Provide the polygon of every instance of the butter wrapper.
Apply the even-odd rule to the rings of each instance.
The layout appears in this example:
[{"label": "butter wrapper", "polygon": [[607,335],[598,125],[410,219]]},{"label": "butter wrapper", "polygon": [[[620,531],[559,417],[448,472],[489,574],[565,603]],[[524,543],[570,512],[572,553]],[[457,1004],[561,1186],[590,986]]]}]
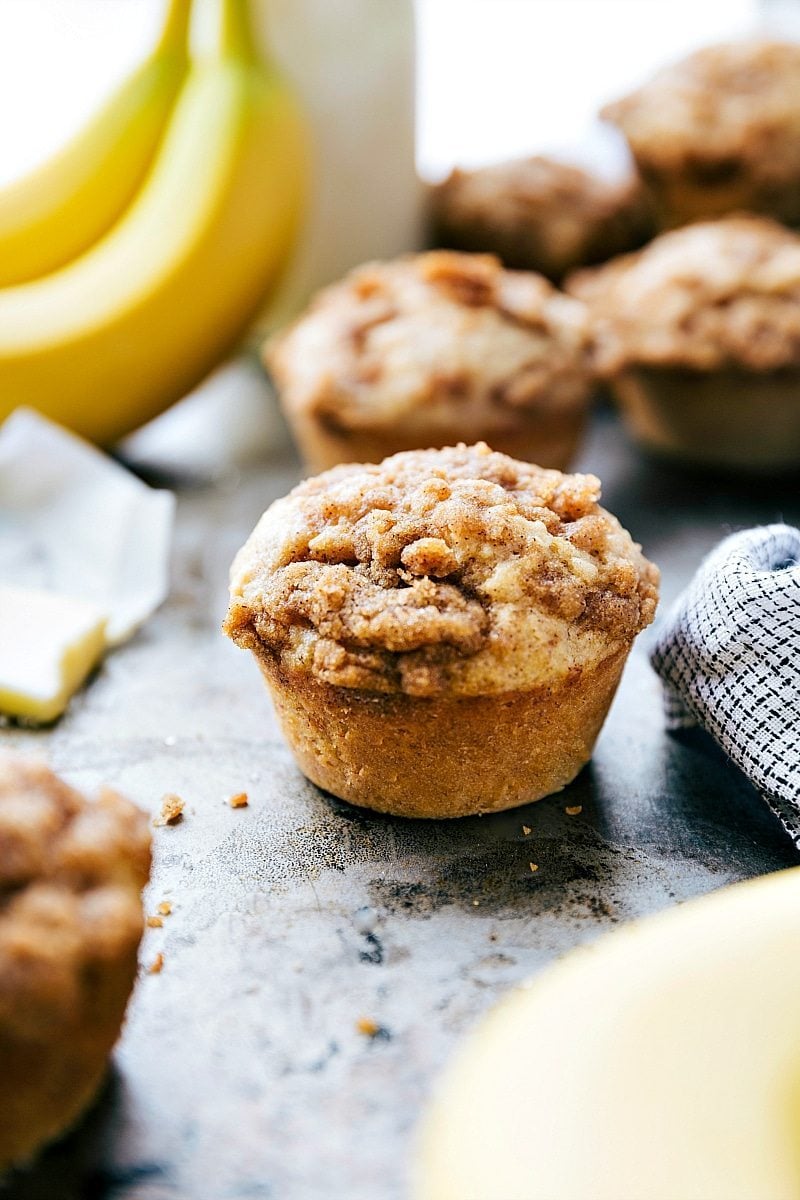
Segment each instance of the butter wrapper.
[{"label": "butter wrapper", "polygon": [[19,408],[0,426],[0,584],[45,590],[89,603],[106,616],[105,645],[110,648],[126,641],[166,597],[169,589],[169,563],[175,499],[171,492],[153,490],[103,453],[30,409]]}]

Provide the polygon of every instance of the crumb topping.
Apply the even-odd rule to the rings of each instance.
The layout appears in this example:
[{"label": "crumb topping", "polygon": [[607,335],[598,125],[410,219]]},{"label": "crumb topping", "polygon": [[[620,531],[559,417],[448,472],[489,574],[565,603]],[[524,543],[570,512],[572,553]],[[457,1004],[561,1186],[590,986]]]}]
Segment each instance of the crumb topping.
[{"label": "crumb topping", "polygon": [[448,690],[462,694],[513,690],[599,660],[630,641],[654,617],[658,575],[614,517],[598,506],[599,482],[591,475],[567,475],[522,463],[480,445],[400,453],[375,466],[343,465],[305,482],[267,511],[234,562],[226,632],[240,645],[277,659],[282,666],[340,686],[425,696]]},{"label": "crumb topping", "polygon": [[0,757],[0,1027],[17,1036],[33,1039],[52,1036],[53,1022],[68,1026],[83,1006],[90,1007],[93,971],[101,965],[134,955],[144,926],[140,892],[149,875],[150,845],[146,817],[139,809],[110,790],[103,790],[91,804],[43,765],[6,755]]},{"label": "crumb topping", "polygon": [[652,218],[640,181],[634,176],[612,183],[576,167],[545,156],[516,159],[470,171],[458,169],[432,191],[434,223],[443,242],[462,250],[489,251],[498,255],[508,267],[537,270],[557,280],[570,270],[611,257],[639,245],[652,233]]},{"label": "crumb topping", "polygon": [[649,83],[604,109],[602,115],[619,127],[628,139],[640,165],[652,164],[660,169],[692,169],[698,180],[712,185],[732,179],[743,167],[763,178],[781,179],[796,176],[800,159],[800,46],[792,43],[759,40],[723,44],[702,49],[658,73]]},{"label": "crumb topping", "polygon": [[267,361],[289,410],[308,412],[337,431],[384,428],[409,415],[424,423],[441,418],[442,410],[461,412],[537,406],[556,409],[584,404],[590,390],[588,321],[583,304],[558,292],[538,275],[505,271],[494,257],[439,251],[361,267],[319,295],[307,313],[268,346]]},{"label": "crumb topping", "polygon": [[662,235],[644,249],[593,271],[580,272],[569,281],[569,286],[587,302],[595,317],[598,368],[609,375],[631,364],[678,365],[705,370],[734,364],[753,370],[772,370],[800,364],[800,237],[773,221],[754,216],[736,216],[695,224]]},{"label": "crumb topping", "polygon": [[162,798],[161,809],[158,817],[155,818],[153,824],[158,827],[178,824],[182,821],[185,807],[185,802],[181,797],[174,793],[166,793]]}]

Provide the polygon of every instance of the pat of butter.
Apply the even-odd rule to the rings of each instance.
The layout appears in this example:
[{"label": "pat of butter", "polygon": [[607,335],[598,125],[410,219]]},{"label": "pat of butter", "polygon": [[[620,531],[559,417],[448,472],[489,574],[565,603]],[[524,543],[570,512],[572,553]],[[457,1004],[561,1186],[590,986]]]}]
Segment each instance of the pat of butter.
[{"label": "pat of butter", "polygon": [[92,604],[52,592],[0,585],[0,713],[38,723],[52,722],[64,712],[71,697],[84,681],[104,652],[106,641],[106,616]]}]

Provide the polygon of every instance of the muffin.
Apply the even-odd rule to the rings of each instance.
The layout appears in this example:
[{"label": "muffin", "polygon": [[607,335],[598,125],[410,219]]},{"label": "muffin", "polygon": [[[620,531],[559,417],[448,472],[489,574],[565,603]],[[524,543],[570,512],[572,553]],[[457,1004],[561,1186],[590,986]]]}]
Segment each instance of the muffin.
[{"label": "muffin", "polygon": [[393,452],[485,439],[495,447],[552,467],[564,467],[572,456],[585,422],[591,390],[588,317],[582,304],[561,294],[538,275],[506,272],[492,256],[471,256],[440,251],[363,266],[320,294],[307,313],[268,347],[266,356],[287,417],[311,472],[346,461],[378,462]]},{"label": "muffin", "polygon": [[627,140],[642,177],[648,187],[662,228],[745,210],[768,214],[791,224],[800,222],[800,44],[758,40],[707,47],[662,71],[640,89],[605,108],[601,115],[619,128]]},{"label": "muffin", "polygon": [[563,789],[589,760],[635,635],[653,619],[659,576],[615,518],[598,506],[599,483],[593,476],[567,475],[510,459],[481,444],[399,454],[378,465],[344,465],[303,483],[268,509],[233,564],[226,632],[239,646],[253,651],[270,690],[280,723],[302,771],[318,786],[359,806],[408,817],[452,817],[507,809]]},{"label": "muffin", "polygon": [[537,271],[556,281],[579,267],[598,263],[642,245],[654,232],[652,212],[640,180],[632,175],[620,182],[608,182],[577,167],[539,156],[509,161],[471,171],[455,169],[445,181],[433,189],[431,198],[433,235],[437,245],[496,254],[507,267]]},{"label": "muffin", "polygon": [[111,1049],[117,1038],[134,978],[143,921],[140,892],[149,875],[150,843],[145,814],[107,789],[91,804],[42,765],[5,756],[0,759],[0,1091],[0,1171],[26,1159],[39,1147],[70,1127],[90,1102],[102,1081]]},{"label": "muffin", "polygon": [[786,469],[800,464],[800,238],[771,220],[752,216],[732,216],[663,234],[643,250],[572,278],[567,285],[586,301],[595,318],[597,370],[608,378],[634,436],[650,449],[693,463],[758,470]]}]

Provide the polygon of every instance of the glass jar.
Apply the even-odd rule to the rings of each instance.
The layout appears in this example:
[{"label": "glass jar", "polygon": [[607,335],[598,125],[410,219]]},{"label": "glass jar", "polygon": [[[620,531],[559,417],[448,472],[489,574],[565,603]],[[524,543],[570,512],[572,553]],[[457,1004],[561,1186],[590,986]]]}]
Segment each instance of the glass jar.
[{"label": "glass jar", "polygon": [[314,154],[312,183],[306,225],[287,275],[262,324],[274,326],[293,316],[315,290],[365,260],[390,257],[420,246],[423,193],[415,168],[415,26],[413,0],[254,0],[253,13],[265,51],[273,55],[297,89],[310,119]]}]

